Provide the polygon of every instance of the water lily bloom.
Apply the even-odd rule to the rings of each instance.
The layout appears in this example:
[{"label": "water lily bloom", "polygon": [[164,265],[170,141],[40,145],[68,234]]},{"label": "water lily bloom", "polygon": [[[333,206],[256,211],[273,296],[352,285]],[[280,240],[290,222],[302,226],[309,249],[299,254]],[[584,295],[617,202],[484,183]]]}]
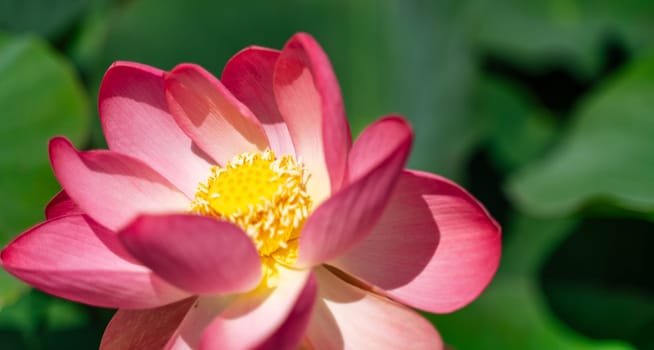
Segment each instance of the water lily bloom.
[{"label": "water lily bloom", "polygon": [[198,65],[182,64],[167,72],[138,63],[118,62],[108,68],[99,92],[99,112],[109,150],[79,151],[64,137],[53,138],[48,146],[53,170],[63,189],[46,207],[46,221],[17,236],[0,254],[3,268],[38,289],[76,302],[119,309],[105,330],[101,349],[242,349],[443,348],[439,333],[413,308],[438,313],[451,312],[469,303],[481,293],[497,270],[500,254],[500,228],[483,207],[461,187],[437,175],[404,169],[413,138],[410,126],[401,116],[383,117],[371,125],[352,144],[339,87],[327,56],[309,34],[295,34],[280,51],[250,46],[229,59],[220,81]]}]

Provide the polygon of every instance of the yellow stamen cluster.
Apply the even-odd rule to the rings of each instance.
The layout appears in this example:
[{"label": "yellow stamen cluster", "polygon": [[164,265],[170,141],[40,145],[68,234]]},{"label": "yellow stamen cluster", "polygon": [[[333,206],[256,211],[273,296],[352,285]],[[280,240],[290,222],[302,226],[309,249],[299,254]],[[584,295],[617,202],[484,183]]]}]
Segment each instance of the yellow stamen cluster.
[{"label": "yellow stamen cluster", "polygon": [[229,221],[241,227],[252,239],[262,258],[262,267],[265,281],[269,286],[274,285],[277,272],[277,264],[292,265],[297,258],[297,247],[301,229],[309,213],[312,202],[306,190],[308,175],[303,165],[297,163],[292,156],[276,157],[273,151],[267,150],[261,153],[253,153],[247,152],[236,156],[223,167],[212,167],[210,176],[206,183],[200,183],[190,210],[197,213]]}]

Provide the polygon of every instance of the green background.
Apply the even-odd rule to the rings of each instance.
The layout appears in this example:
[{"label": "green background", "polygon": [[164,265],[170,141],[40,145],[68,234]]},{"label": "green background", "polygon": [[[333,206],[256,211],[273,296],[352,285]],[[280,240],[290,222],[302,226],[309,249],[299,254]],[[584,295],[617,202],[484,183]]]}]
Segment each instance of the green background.
[{"label": "green background", "polygon": [[[483,202],[502,225],[504,245],[500,271],[485,293],[468,307],[449,315],[428,315],[453,349],[654,349],[654,157],[654,2],[650,0],[478,0],[464,1],[356,0],[216,1],[182,0],[0,0],[0,246],[43,218],[43,206],[58,190],[47,157],[47,141],[55,135],[66,135],[80,148],[105,148],[96,112],[97,90],[104,72],[114,60],[132,60],[168,69],[182,62],[198,62],[218,76],[229,56],[251,44],[280,48],[295,31],[309,32],[320,42],[332,61],[343,92],[347,113],[355,134],[382,114],[401,113],[413,123],[417,135],[409,166],[442,174],[464,185]],[[0,271],[0,349],[95,349],[113,311],[75,304],[38,293]]]}]

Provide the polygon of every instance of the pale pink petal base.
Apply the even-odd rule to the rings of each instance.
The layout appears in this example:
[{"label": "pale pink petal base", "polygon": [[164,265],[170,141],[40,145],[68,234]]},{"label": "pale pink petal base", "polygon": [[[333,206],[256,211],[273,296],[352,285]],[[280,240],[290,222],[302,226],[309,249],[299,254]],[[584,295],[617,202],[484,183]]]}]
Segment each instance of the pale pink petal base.
[{"label": "pale pink petal base", "polygon": [[261,277],[261,264],[259,255],[250,238],[238,227],[230,222],[222,221],[209,217],[186,214],[173,214],[156,216],[141,216],[119,233],[120,239],[131,254],[167,281],[193,294],[203,295],[242,292],[250,290],[257,286]]},{"label": "pale pink petal base", "polygon": [[311,271],[303,271],[281,270],[280,275],[280,283],[274,290],[261,290],[241,296],[205,329],[201,339],[201,347],[205,349],[250,349],[261,344],[270,338],[284,323],[304,293],[315,293],[315,281],[311,282]]},{"label": "pale pink petal base", "polygon": [[330,263],[342,270],[380,288],[380,292],[411,306],[432,312],[444,313],[453,311],[464,306],[476,298],[489,283],[498,266],[501,252],[501,236],[499,227],[480,204],[469,194],[452,182],[436,175],[421,172],[405,171],[400,178],[389,205],[373,232],[353,251]]},{"label": "pale pink petal base", "polygon": [[315,272],[319,286],[318,301],[314,308],[304,344],[308,349],[443,349],[442,340],[432,324],[414,311],[404,306],[379,296],[372,294],[347,283],[324,268],[317,268]]},{"label": "pale pink petal base", "polygon": [[302,340],[308,326],[316,299],[318,290],[318,286],[315,276],[311,275],[302,293],[284,322],[275,333],[268,338],[265,342],[259,345],[256,349],[261,350],[291,350],[296,349]]},{"label": "pale pink petal base", "polygon": [[225,165],[227,161],[236,155],[248,151],[252,152],[263,151],[269,144],[267,137],[259,122],[249,109],[235,98],[218,80],[200,66],[189,64],[180,64],[165,76],[165,92],[170,110],[180,128],[186,132],[200,148],[213,158],[218,164]]},{"label": "pale pink petal base", "polygon": [[163,281],[146,268],[128,261],[111,251],[98,236],[114,237],[113,233],[83,216],[73,215],[59,217],[38,225],[22,234],[13,241],[0,254],[0,259],[4,269],[36,288],[59,297],[91,305],[115,308],[145,308],[159,306],[185,298],[187,294]]},{"label": "pale pink petal base", "polygon": [[286,43],[276,64],[273,81],[275,95],[278,107],[288,126],[297,155],[304,161],[312,175],[308,190],[315,202],[319,203],[331,193],[336,191],[340,188],[345,176],[347,157],[351,144],[351,135],[345,115],[339,86],[328,58],[317,42],[308,34],[300,33],[295,35]]},{"label": "pale pink petal base", "polygon": [[50,141],[50,157],[55,175],[66,192],[81,209],[99,223],[113,230],[118,230],[138,215],[144,213],[181,212],[188,210],[190,200],[165,178],[141,161],[131,157],[110,151],[98,151],[78,152],[67,139],[59,137]]},{"label": "pale pink petal base", "polygon": [[151,309],[143,310],[128,310],[122,309],[117,311],[108,325],[103,335],[100,346],[100,350],[129,350],[152,349],[164,349],[177,330],[179,325],[195,302],[197,298],[190,298],[175,303]]},{"label": "pale pink petal base", "polygon": [[199,298],[198,307],[191,310],[181,325],[175,344],[179,346],[183,344],[192,348],[209,349],[252,349],[268,341],[271,336],[283,326],[299,301],[306,302],[302,295],[315,293],[315,284],[310,277],[311,271],[282,270],[279,286],[274,289],[269,289],[261,287],[252,292],[233,296],[233,300],[218,300],[214,297]]},{"label": "pale pink petal base", "polygon": [[406,121],[397,117],[388,117],[379,120],[364,131],[354,145],[350,156],[360,161],[349,165],[356,177],[339,192],[333,195],[317,208],[306,221],[300,241],[298,266],[313,266],[337,257],[352,249],[368,235],[382,214],[409,153],[412,140],[412,132]]}]

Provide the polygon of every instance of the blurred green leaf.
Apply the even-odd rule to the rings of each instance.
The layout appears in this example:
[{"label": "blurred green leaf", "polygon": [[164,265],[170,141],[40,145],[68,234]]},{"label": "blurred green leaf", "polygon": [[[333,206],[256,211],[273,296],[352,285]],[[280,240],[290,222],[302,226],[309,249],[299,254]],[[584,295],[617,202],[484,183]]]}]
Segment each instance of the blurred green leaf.
[{"label": "blurred green leaf", "polygon": [[489,137],[490,153],[495,163],[508,172],[540,156],[552,140],[557,130],[553,117],[543,108],[539,106],[533,101],[519,88],[500,78],[488,76],[484,76],[480,81],[475,92],[475,96],[473,113],[487,125]]},{"label": "blurred green leaf", "polygon": [[542,215],[562,215],[576,210],[591,199],[609,202],[626,209],[651,213],[654,209],[654,187],[651,182],[654,177],[654,109],[654,58],[647,58],[634,63],[607,83],[586,100],[575,116],[575,122],[565,140],[546,158],[529,165],[510,180],[508,190],[515,202],[526,211]]},{"label": "blurred green leaf", "polygon": [[654,30],[651,24],[654,19],[654,3],[647,0],[630,0],[622,1],[600,0],[562,0],[540,1],[502,0],[477,0],[470,7],[475,16],[474,33],[475,43],[485,51],[517,65],[537,71],[546,69],[553,64],[566,64],[582,77],[591,77],[605,64],[603,52],[607,40],[616,40],[634,51],[641,51],[652,47]]},{"label": "blurred green leaf", "polygon": [[87,97],[68,62],[53,52],[43,41],[30,37],[18,37],[0,36],[0,104],[2,108],[0,136],[0,171],[3,175],[0,179],[0,193],[5,200],[0,203],[0,244],[4,244],[9,239],[27,227],[43,219],[43,207],[59,188],[49,167],[47,143],[49,139],[56,135],[65,135],[78,145],[87,133],[89,108]]},{"label": "blurred green leaf", "polygon": [[654,223],[646,220],[631,218],[616,218],[595,217],[584,220],[575,230],[573,234],[566,238],[549,257],[541,270],[541,285],[553,312],[573,328],[589,336],[600,339],[615,338],[627,340],[641,349],[652,349],[650,336],[654,327],[654,299],[651,294],[654,289],[654,281],[643,276],[648,276],[654,267],[650,248],[654,243]]},{"label": "blurred green leaf", "polygon": [[598,341],[585,338],[573,332],[556,319],[548,309],[535,277],[542,265],[557,246],[572,230],[578,224],[574,219],[542,220],[520,215],[516,215],[506,229],[511,240],[505,245],[502,264],[496,277],[486,291],[472,304],[460,311],[447,315],[428,315],[441,332],[446,342],[456,349],[486,349],[547,350],[551,349],[600,350],[626,350],[632,348],[625,344],[612,341]]},{"label": "blurred green leaf", "polygon": [[503,244],[503,253],[501,265],[498,275],[519,276],[523,277],[536,278],[540,270],[563,240],[570,235],[578,225],[578,220],[574,218],[564,218],[543,220],[518,213],[513,215],[509,221],[504,227],[505,236],[510,238]]},{"label": "blurred green leaf", "polygon": [[67,29],[73,25],[75,20],[92,0],[4,0],[0,2],[0,31],[8,31],[18,33],[24,33],[24,32],[36,34],[52,39],[63,34]]},{"label": "blurred green leaf", "polygon": [[90,321],[88,313],[85,307],[79,304],[64,300],[55,298],[50,298],[49,302],[45,310],[45,327],[51,331],[62,331],[79,328],[86,326]]},{"label": "blurred green leaf", "polygon": [[651,343],[651,335],[654,328],[654,300],[648,295],[625,289],[619,290],[602,288],[583,283],[560,282],[552,283],[546,288],[551,299],[556,302],[556,309],[562,318],[575,327],[596,338],[615,338],[630,339],[642,346]]},{"label": "blurred green leaf", "polygon": [[3,310],[0,314],[0,329],[18,331],[28,336],[35,334],[45,314],[48,302],[48,298],[33,290],[28,293],[24,294],[17,302]]},{"label": "blurred green leaf", "polygon": [[121,12],[121,7],[117,6],[117,2],[110,0],[93,0],[81,17],[77,25],[77,29],[73,34],[65,50],[67,54],[84,76],[92,73],[92,65],[98,60],[101,53],[112,24]]},{"label": "blurred green leaf", "polygon": [[[68,333],[74,333],[83,330],[88,331],[93,329],[89,327],[90,319],[87,307],[47,295],[35,290],[31,290],[20,298],[17,302],[5,309],[0,315],[0,331],[11,332],[20,334],[23,342],[22,348],[27,347],[31,349],[48,349],[61,348],[66,349],[71,348],[60,345],[72,342],[66,338]],[[44,334],[47,338],[52,338],[51,334],[55,335],[54,344],[52,339],[48,340],[43,339]],[[4,345],[1,336],[0,338],[0,346]],[[97,344],[97,338],[91,344]],[[74,348],[84,348],[78,346]]]},{"label": "blurred green leaf", "polygon": [[5,307],[17,301],[23,293],[29,290],[29,287],[9,274],[4,270],[0,268],[0,314]]},{"label": "blurred green leaf", "polygon": [[472,115],[469,100],[478,74],[471,44],[468,39],[468,19],[464,1],[443,1],[400,1],[390,2],[390,13],[393,19],[390,38],[393,50],[389,53],[393,63],[389,72],[392,104],[391,108],[399,110],[413,123],[416,137],[409,165],[414,168],[432,171],[451,178],[461,179],[467,156],[482,134],[483,128]]}]

